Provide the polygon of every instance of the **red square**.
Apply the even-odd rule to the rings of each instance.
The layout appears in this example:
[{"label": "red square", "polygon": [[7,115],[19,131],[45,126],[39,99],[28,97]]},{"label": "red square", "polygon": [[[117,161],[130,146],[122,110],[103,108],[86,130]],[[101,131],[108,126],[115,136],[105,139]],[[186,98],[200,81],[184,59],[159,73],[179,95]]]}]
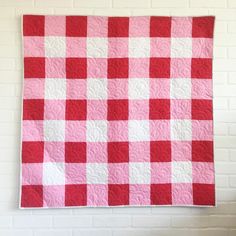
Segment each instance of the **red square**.
[{"label": "red square", "polygon": [[150,78],[170,78],[170,58],[150,58],[150,69],[149,74],[150,72]]},{"label": "red square", "polygon": [[87,104],[86,100],[66,100],[66,120],[86,120],[87,112]]},{"label": "red square", "polygon": [[41,163],[43,162],[44,150],[44,142],[28,142],[24,141],[23,143],[22,141],[22,162],[25,163]]},{"label": "red square", "polygon": [[205,100],[197,99],[193,99],[192,102],[192,119],[195,120],[211,120],[213,119],[212,102],[211,100]]},{"label": "red square", "polygon": [[212,77],[212,59],[204,58],[192,58],[191,72],[191,76],[192,78],[207,79],[211,79]]},{"label": "red square", "polygon": [[26,36],[44,36],[45,21],[45,17],[43,16],[25,15],[23,17],[23,35]]},{"label": "red square", "polygon": [[193,204],[196,205],[215,205],[215,191],[214,184],[200,184],[194,183],[193,186]]},{"label": "red square", "polygon": [[36,57],[38,58],[32,57],[28,57],[24,58],[24,77],[27,78],[45,78],[45,58]]},{"label": "red square", "polygon": [[172,203],[172,195],[171,184],[151,184],[151,204],[154,205],[171,205]]},{"label": "red square", "polygon": [[193,17],[192,22],[192,37],[205,38],[213,38],[214,25],[215,17],[213,16],[209,16],[207,17]]},{"label": "red square", "polygon": [[85,163],[86,161],[86,143],[84,142],[65,142],[65,161],[68,163]]},{"label": "red square", "polygon": [[42,99],[24,99],[23,104],[23,120],[43,120],[44,118],[44,100]]},{"label": "red square", "polygon": [[151,158],[151,162],[170,162],[171,160],[171,142],[169,141],[151,141],[150,144]]},{"label": "red square", "polygon": [[149,117],[151,120],[158,119],[170,119],[170,100],[168,99],[150,99],[149,104]]},{"label": "red square", "polygon": [[69,79],[85,79],[87,76],[87,62],[86,58],[66,58],[66,77]]},{"label": "red square", "polygon": [[150,37],[170,37],[171,35],[171,17],[162,17],[153,16],[150,20]]},{"label": "red square", "polygon": [[83,206],[87,205],[87,189],[86,184],[79,184],[77,185],[65,185],[65,206]]},{"label": "red square", "polygon": [[109,17],[108,20],[108,37],[128,37],[129,35],[129,18],[127,17]]},{"label": "red square", "polygon": [[128,58],[108,58],[108,78],[128,78]]},{"label": "red square", "polygon": [[66,36],[79,37],[86,37],[87,35],[87,17],[85,16],[66,16]]},{"label": "red square", "polygon": [[211,141],[192,141],[192,161],[197,162],[213,162],[213,142]]},{"label": "red square", "polygon": [[43,186],[41,185],[24,185],[22,186],[21,203],[21,207],[43,207]]},{"label": "red square", "polygon": [[129,162],[129,146],[128,142],[108,142],[108,162],[111,163],[116,163]]},{"label": "red square", "polygon": [[129,205],[129,185],[127,184],[109,184],[108,187],[108,204],[111,205]]},{"label": "red square", "polygon": [[128,101],[127,99],[124,99],[120,100],[108,100],[108,120],[128,120]]}]

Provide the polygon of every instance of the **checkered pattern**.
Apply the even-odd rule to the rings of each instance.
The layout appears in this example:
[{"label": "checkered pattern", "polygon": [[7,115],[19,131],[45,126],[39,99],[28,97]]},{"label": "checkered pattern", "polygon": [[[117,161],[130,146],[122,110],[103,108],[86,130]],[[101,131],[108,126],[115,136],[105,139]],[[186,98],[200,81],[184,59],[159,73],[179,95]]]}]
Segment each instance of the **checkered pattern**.
[{"label": "checkered pattern", "polygon": [[212,91],[212,48],[214,17],[111,17],[89,16],[44,16],[24,15],[23,20],[24,60],[24,85],[22,135],[22,178],[21,207],[44,207],[154,205],[215,205],[213,150]]}]

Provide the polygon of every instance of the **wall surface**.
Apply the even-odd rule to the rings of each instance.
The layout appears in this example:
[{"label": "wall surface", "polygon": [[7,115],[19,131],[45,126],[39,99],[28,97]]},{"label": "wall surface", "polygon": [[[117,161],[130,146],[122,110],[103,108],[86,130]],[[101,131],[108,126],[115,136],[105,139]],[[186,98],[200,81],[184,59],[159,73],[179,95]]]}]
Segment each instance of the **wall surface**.
[{"label": "wall surface", "polygon": [[[180,236],[236,236],[236,230],[236,0],[0,0],[0,235],[5,236],[81,236],[155,236]],[[215,147],[216,177],[218,208],[213,208],[149,207],[133,208],[95,208],[40,210],[18,210],[19,147],[21,90],[22,86],[21,44],[20,27],[20,15],[27,14],[79,14],[102,15],[193,15],[216,15],[214,51],[214,91]]]}]

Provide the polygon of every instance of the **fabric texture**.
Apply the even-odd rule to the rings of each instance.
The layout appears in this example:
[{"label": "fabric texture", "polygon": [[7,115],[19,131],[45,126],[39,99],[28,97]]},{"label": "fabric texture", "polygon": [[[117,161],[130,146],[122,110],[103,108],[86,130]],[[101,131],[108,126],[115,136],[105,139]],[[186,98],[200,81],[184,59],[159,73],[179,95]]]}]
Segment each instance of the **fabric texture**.
[{"label": "fabric texture", "polygon": [[214,164],[213,159],[213,122],[212,99],[212,56],[214,17],[170,17],[148,16],[125,17],[83,16],[52,16],[24,15],[23,20],[24,77],[22,123],[21,208],[35,207],[44,208],[55,207],[104,206],[145,206],[152,205],[215,206]]}]

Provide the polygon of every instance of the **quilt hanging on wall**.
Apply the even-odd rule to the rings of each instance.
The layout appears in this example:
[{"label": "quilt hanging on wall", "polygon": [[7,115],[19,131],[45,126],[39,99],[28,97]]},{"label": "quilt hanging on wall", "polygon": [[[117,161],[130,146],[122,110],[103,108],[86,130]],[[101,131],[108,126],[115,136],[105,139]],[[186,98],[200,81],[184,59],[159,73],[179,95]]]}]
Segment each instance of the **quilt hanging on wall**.
[{"label": "quilt hanging on wall", "polygon": [[20,208],[51,208],[89,206],[143,206],[166,205],[193,206],[215,206],[215,196],[213,150],[212,72],[212,53],[214,16],[198,17],[170,17],[148,16],[125,17],[83,16],[58,16],[24,15],[23,21],[24,77],[22,123],[21,174]]}]

